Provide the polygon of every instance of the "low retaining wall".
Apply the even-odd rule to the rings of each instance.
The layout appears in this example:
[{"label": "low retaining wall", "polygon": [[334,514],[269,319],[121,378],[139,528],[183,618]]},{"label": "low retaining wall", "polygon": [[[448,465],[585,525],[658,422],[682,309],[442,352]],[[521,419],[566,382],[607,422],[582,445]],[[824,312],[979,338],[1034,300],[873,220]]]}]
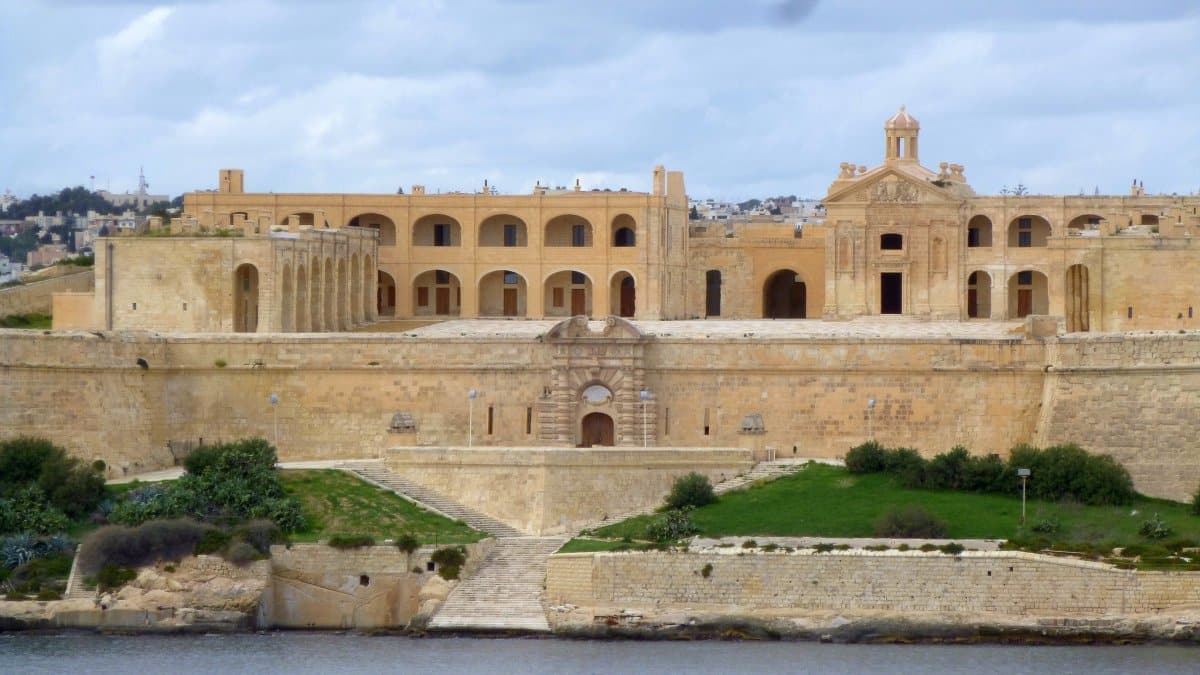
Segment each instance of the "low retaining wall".
[{"label": "low retaining wall", "polygon": [[[683,606],[749,614],[762,610],[832,610],[836,611],[947,612],[1012,615],[1090,616],[1141,613],[1200,606],[1200,573],[1125,571],[1104,564],[1018,552],[965,552],[957,557],[935,553],[884,551],[745,553],[731,551],[727,553],[590,553],[554,555],[549,561],[546,586],[548,602],[586,607],[656,607]],[[702,573],[706,565],[712,565],[707,577]]]},{"label": "low retaining wall", "polygon": [[677,477],[693,471],[706,475],[715,483],[748,470],[754,463],[749,449],[678,448],[392,448],[384,454],[388,469],[436,490],[464,504],[526,532],[538,534],[556,534],[571,531],[636,509],[660,503]]},{"label": "low retaining wall", "polygon": [[85,292],[94,289],[94,270],[84,268],[74,268],[77,270],[47,279],[0,290],[0,317],[17,314],[38,313],[50,315],[52,310],[52,297],[54,293],[67,292]]}]

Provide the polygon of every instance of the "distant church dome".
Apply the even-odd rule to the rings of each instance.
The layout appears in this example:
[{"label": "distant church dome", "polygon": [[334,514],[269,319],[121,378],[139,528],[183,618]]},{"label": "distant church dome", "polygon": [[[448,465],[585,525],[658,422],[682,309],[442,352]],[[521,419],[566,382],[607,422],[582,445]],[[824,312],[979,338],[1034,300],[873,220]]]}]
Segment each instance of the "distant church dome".
[{"label": "distant church dome", "polygon": [[907,113],[904,105],[901,105],[898,112],[885,122],[885,129],[895,129],[899,130],[904,129],[909,129],[916,130],[920,128],[918,120]]}]

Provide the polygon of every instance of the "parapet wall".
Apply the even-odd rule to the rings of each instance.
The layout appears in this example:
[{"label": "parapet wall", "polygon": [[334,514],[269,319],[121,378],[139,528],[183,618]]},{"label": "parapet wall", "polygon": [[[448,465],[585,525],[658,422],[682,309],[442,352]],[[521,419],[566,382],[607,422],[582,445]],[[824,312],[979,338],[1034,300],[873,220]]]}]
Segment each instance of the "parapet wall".
[{"label": "parapet wall", "polygon": [[553,534],[570,532],[639,508],[659,505],[675,478],[693,471],[706,475],[715,483],[744,472],[754,465],[750,451],[744,449],[652,448],[394,448],[385,454],[389,469],[434,489],[466,505],[531,534]]},{"label": "parapet wall", "polygon": [[[1151,612],[1200,604],[1200,573],[1123,571],[1100,563],[1064,559],[1019,552],[965,552],[958,556],[916,552],[850,552],[816,553],[802,551],[791,553],[590,553],[554,555],[549,561],[546,586],[548,603],[600,608],[615,606],[624,608],[681,606],[721,611],[802,610],[989,613],[1007,615],[1072,615],[1091,616]],[[712,565],[706,578],[702,572],[706,565]]]},{"label": "parapet wall", "polygon": [[47,279],[17,286],[0,289],[0,317],[18,314],[38,313],[49,315],[52,310],[52,297],[54,293],[65,292],[85,292],[94,289],[94,270],[85,268],[75,268],[78,270]]}]

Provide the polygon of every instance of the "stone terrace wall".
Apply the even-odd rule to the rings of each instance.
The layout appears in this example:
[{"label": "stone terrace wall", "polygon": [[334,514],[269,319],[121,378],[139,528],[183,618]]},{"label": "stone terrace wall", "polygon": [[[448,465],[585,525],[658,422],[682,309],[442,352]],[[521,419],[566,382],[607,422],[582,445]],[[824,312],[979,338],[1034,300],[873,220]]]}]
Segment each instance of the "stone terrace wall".
[{"label": "stone terrace wall", "polygon": [[715,483],[746,471],[753,465],[750,452],[744,449],[652,448],[393,448],[385,455],[390,469],[528,533],[555,534],[593,524],[602,519],[660,503],[676,477],[695,471],[707,475]]},{"label": "stone terrace wall", "polygon": [[38,313],[50,315],[52,308],[52,294],[59,292],[85,292],[94,289],[94,271],[89,268],[76,268],[71,273],[44,280],[18,286],[0,289],[0,317],[17,314]]},{"label": "stone terrace wall", "polygon": [[[1200,573],[1139,572],[1118,570],[1099,563],[1061,559],[1018,552],[966,552],[959,556],[892,551],[878,552],[857,551],[840,553],[745,554],[649,553],[560,554],[550,558],[547,576],[547,600],[551,603],[569,603],[579,606],[616,605],[625,607],[679,605],[741,609],[866,610],[1076,615],[1122,614],[1157,611],[1200,603]],[[700,572],[707,563],[713,566],[707,579]]]},{"label": "stone terrace wall", "polygon": [[1040,426],[1039,443],[1075,442],[1087,449],[1109,453],[1130,471],[1140,492],[1187,501],[1200,485],[1200,343],[1195,334],[1160,333],[1154,334],[1088,336],[1072,335],[1058,339],[1050,352],[1045,395],[1045,422]]}]

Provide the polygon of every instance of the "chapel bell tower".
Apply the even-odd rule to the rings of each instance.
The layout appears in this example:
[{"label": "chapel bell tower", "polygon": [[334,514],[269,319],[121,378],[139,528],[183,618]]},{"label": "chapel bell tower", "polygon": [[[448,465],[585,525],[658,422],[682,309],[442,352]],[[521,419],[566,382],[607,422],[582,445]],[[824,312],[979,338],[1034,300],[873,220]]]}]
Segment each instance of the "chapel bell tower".
[{"label": "chapel bell tower", "polygon": [[905,106],[901,105],[898,112],[886,121],[885,126],[886,148],[885,157],[886,163],[899,162],[918,163],[918,147],[919,123],[916,119],[906,112]]}]

